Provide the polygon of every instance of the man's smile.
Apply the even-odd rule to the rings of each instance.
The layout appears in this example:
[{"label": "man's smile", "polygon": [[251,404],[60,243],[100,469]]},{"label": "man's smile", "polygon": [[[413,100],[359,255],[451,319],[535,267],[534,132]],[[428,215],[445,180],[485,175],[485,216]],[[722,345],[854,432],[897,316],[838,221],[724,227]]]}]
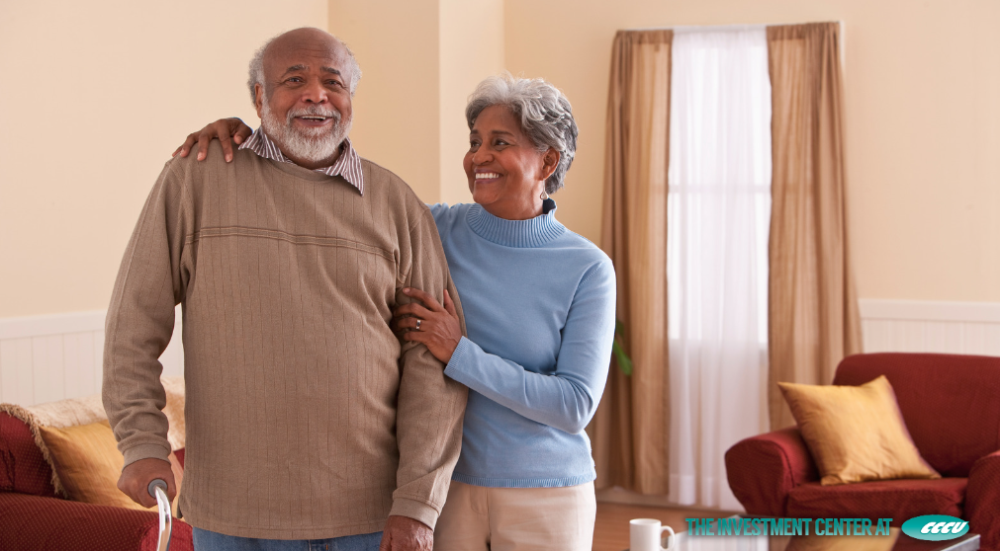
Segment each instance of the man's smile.
[{"label": "man's smile", "polygon": [[303,125],[309,127],[321,127],[333,121],[334,117],[318,115],[303,115],[294,117],[294,120]]}]

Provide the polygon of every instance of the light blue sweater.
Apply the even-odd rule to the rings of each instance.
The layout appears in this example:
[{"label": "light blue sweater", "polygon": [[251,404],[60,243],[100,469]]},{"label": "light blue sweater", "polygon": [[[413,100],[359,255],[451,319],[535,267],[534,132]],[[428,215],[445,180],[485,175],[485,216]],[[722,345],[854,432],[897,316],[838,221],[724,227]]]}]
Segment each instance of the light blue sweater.
[{"label": "light blue sweater", "polygon": [[470,387],[461,454],[452,479],[477,486],[534,488],[572,486],[596,479],[589,439],[583,430],[595,413],[607,379],[615,322],[616,279],[610,259],[591,242],[565,228],[554,216],[554,211],[529,220],[514,221],[497,218],[475,203],[450,206],[438,204],[431,207],[466,317],[468,338],[463,338],[445,369],[445,375]]}]

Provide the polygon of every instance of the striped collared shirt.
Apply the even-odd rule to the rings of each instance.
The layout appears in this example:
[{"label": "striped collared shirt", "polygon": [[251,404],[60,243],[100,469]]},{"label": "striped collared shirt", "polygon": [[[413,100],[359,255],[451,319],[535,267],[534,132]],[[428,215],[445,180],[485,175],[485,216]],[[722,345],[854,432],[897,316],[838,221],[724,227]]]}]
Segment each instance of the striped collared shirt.
[{"label": "striped collared shirt", "polygon": [[[355,187],[363,196],[364,186],[364,181],[360,156],[352,146],[349,138],[345,138],[341,148],[341,154],[333,165],[315,170],[332,177],[339,176]],[[239,149],[249,149],[261,157],[279,162],[294,163],[283,154],[275,143],[264,134],[261,128],[257,128],[247,141],[240,145]]]}]

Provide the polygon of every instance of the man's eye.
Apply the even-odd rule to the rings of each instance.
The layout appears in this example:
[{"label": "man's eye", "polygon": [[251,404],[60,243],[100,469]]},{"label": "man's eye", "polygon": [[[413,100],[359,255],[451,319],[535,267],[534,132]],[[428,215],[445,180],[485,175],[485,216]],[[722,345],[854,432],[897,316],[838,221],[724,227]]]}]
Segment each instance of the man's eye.
[{"label": "man's eye", "polygon": [[480,143],[476,141],[471,141],[470,144],[470,149],[474,151],[475,150],[479,148]]},{"label": "man's eye", "polygon": [[288,83],[299,83],[303,80],[299,77],[292,77],[288,79],[285,81]]},{"label": "man's eye", "polygon": [[495,146],[505,146],[509,145],[509,143],[503,140],[496,140],[494,143]]}]

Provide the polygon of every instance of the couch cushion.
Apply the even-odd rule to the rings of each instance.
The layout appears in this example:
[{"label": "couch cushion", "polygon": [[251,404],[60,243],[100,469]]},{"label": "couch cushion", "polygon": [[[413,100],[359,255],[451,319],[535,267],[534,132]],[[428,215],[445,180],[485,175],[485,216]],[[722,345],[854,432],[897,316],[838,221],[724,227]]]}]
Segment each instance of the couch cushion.
[{"label": "couch cushion", "polygon": [[885,374],[893,388],[907,428],[922,457],[944,477],[967,477],[976,460],[1000,449],[1000,399],[1000,357],[928,354],[880,353],[855,355],[844,359],[838,368],[833,385],[860,385]]},{"label": "couch cushion", "polygon": [[55,497],[55,491],[52,482],[52,469],[43,457],[28,426],[23,421],[4,412],[0,412],[0,491],[11,492],[48,497]]},{"label": "couch cushion", "polygon": [[[58,499],[7,493],[0,493],[0,551],[155,551],[158,537],[158,519],[155,513],[115,507],[85,504]],[[170,551],[193,551],[192,530],[189,524],[174,518],[170,546]]]},{"label": "couch cushion", "polygon": [[823,486],[818,483],[807,483],[792,489],[789,494],[787,514],[791,517],[893,518],[893,525],[898,526],[907,519],[922,515],[939,514],[962,517],[967,478],[943,478],[934,480],[899,480],[877,481],[835,486]]}]

